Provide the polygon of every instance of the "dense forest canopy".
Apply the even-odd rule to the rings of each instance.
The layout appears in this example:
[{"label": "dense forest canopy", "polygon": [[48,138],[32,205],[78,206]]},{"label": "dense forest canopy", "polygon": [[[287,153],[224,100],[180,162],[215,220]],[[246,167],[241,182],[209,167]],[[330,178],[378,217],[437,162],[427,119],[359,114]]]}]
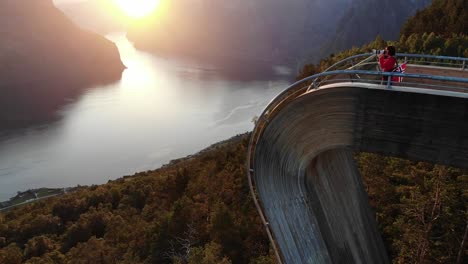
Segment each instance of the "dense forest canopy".
[{"label": "dense forest canopy", "polygon": [[[215,145],[196,155],[174,161],[158,170],[138,173],[100,186],[82,187],[71,193],[26,205],[0,214],[0,263],[207,263],[247,263],[258,264],[274,263],[274,258],[261,222],[253,204],[245,175],[245,156],[249,134],[245,134]],[[368,153],[356,153],[356,159],[390,257],[394,263],[461,263],[466,260],[468,228],[468,171],[445,166],[381,156]],[[399,52],[433,53],[443,55],[468,56],[468,38],[464,24],[461,32],[456,30],[458,20],[448,20],[445,33],[422,28],[410,33],[403,29],[399,42],[387,42],[378,36],[372,43],[331,56],[316,65],[305,65],[300,77],[312,74],[347,56],[392,44],[396,45]],[[452,6],[466,6],[466,1],[448,1],[454,5],[445,4],[445,9],[439,9],[441,1],[435,1],[427,10],[443,10],[434,12],[448,12]],[[405,28],[420,24],[427,16],[423,10],[406,24]],[[458,17],[466,17],[467,8],[463,8]]]},{"label": "dense forest canopy", "polygon": [[[245,175],[245,156],[249,135],[245,134],[216,145],[197,155],[174,161],[158,170],[139,173],[99,186],[83,187],[77,191],[44,201],[40,201],[0,214],[0,263],[116,263],[275,263],[261,222],[253,204]],[[356,154],[356,159],[382,234],[390,255],[395,263],[455,263],[457,258],[466,254],[461,245],[466,227],[468,196],[468,171],[420,162],[415,162],[365,153]]]},{"label": "dense forest canopy", "polygon": [[31,263],[85,263],[170,263],[174,261],[184,263],[265,263],[270,257],[268,240],[252,201],[245,176],[245,157],[248,135],[242,135],[227,142],[219,144],[195,156],[172,162],[171,164],[155,171],[143,172],[98,186],[84,187],[80,190],[59,197],[37,202],[0,214],[0,263],[20,263],[25,260]]},{"label": "dense forest canopy", "polygon": [[437,35],[442,35],[449,37],[453,34],[461,34],[468,35],[468,1],[464,0],[434,0],[432,4],[428,8],[418,11],[415,16],[408,20],[405,23],[401,30],[401,34],[408,36],[414,33],[422,34],[423,33],[430,33],[432,32]]}]

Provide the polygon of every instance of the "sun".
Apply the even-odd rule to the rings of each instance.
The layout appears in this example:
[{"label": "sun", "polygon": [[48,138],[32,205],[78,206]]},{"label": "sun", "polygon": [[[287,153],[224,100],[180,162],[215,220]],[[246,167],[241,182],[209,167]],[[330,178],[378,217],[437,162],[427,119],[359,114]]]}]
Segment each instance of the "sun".
[{"label": "sun", "polygon": [[147,16],[155,11],[159,4],[159,0],[114,0],[117,5],[125,14],[131,18],[138,19]]}]

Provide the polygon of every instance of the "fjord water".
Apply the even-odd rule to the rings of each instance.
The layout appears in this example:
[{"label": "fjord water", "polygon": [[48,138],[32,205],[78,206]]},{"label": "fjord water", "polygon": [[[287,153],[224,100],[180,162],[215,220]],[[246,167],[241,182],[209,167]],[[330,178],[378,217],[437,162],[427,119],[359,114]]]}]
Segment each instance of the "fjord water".
[{"label": "fjord water", "polygon": [[264,78],[243,78],[223,72],[214,66],[204,65],[194,61],[157,56],[136,50],[122,32],[106,36],[117,44],[123,61],[127,68],[123,73],[122,79],[112,84],[90,87],[80,96],[69,102],[57,113],[58,117],[56,121],[7,134],[0,137],[0,201],[6,200],[18,191],[42,187],[69,187],[79,185],[101,184],[114,179],[140,171],[155,169],[175,158],[180,158],[194,153],[212,144],[240,133],[251,131],[253,127],[252,118],[259,114],[269,101],[290,83],[291,77],[283,72]]}]

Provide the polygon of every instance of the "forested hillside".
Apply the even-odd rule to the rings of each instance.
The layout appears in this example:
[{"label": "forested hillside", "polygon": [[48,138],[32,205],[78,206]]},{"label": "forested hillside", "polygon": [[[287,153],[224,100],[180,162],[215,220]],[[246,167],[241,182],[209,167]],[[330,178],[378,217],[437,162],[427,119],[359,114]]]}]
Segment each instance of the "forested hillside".
[{"label": "forested hillside", "polygon": [[[0,263],[180,263],[274,263],[267,238],[249,192],[245,171],[245,155],[249,135],[242,135],[215,146],[197,155],[172,162],[158,170],[139,173],[99,186],[83,187],[78,191],[28,205],[0,214]],[[468,195],[468,171],[420,162],[414,162],[366,153],[359,153],[356,157],[368,194],[389,253],[395,263],[455,263],[458,258],[463,258],[467,252],[461,248],[466,230]]]},{"label": "forested hillside", "polygon": [[381,156],[376,154],[360,153],[356,157],[363,181],[372,206],[376,214],[376,219],[387,249],[393,263],[462,263],[467,260],[468,252],[467,242],[468,238],[468,171],[445,166]]},{"label": "forested hillside", "polygon": [[[143,172],[98,186],[83,187],[78,191],[28,205],[0,214],[0,263],[206,263],[247,263],[258,264],[275,263],[269,244],[250,195],[245,174],[245,156],[249,135],[242,135],[212,147],[196,155],[172,162],[168,165],[154,171]],[[381,156],[368,153],[356,153],[356,159],[392,263],[466,263],[468,252],[468,171],[445,166]],[[399,52],[422,52],[460,56],[468,56],[468,36],[463,32],[446,33],[419,31],[402,34],[399,41],[390,43],[397,46]],[[304,67],[302,76],[310,75],[349,55],[369,51],[373,48],[382,48],[389,43],[378,36],[374,42],[330,57],[315,65],[311,64]],[[410,21],[417,24],[421,18],[417,16]],[[432,8],[440,1],[434,1]],[[450,22],[445,28],[451,28]]]},{"label": "forested hillside", "polygon": [[227,142],[216,145],[196,156],[174,161],[170,165],[154,171],[143,172],[99,186],[85,187],[78,191],[44,201],[40,201],[0,214],[0,263],[20,263],[24,261],[31,263],[173,263],[269,263],[270,259],[268,241],[250,195],[245,174],[245,157],[248,135],[243,135],[234,138]]},{"label": "forested hillside", "polygon": [[437,35],[450,36],[453,34],[461,34],[468,35],[468,1],[464,0],[434,0],[432,4],[428,8],[418,11],[415,16],[405,22],[400,34],[408,36],[414,33],[421,34],[427,32],[432,32]]}]

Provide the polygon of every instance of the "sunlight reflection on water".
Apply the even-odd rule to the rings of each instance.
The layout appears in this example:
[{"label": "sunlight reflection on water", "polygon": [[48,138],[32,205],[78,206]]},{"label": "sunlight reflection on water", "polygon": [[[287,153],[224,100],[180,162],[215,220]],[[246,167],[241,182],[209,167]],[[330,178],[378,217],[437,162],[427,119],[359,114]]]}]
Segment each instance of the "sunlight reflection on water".
[{"label": "sunlight reflection on water", "polygon": [[0,140],[0,201],[7,199],[20,190],[42,187],[61,187],[104,183],[109,179],[113,179],[140,171],[157,168],[173,159],[192,154],[214,143],[232,136],[249,131],[253,128],[252,117],[259,114],[270,100],[289,84],[288,77],[284,76],[269,80],[243,80],[227,78],[212,65],[206,65],[188,60],[176,60],[152,55],[148,53],[136,50],[123,33],[109,35],[108,38],[117,43],[123,63],[128,67],[123,73],[121,80],[113,84],[95,87],[91,87],[79,98],[61,109],[60,120],[38,128],[31,128]]}]

